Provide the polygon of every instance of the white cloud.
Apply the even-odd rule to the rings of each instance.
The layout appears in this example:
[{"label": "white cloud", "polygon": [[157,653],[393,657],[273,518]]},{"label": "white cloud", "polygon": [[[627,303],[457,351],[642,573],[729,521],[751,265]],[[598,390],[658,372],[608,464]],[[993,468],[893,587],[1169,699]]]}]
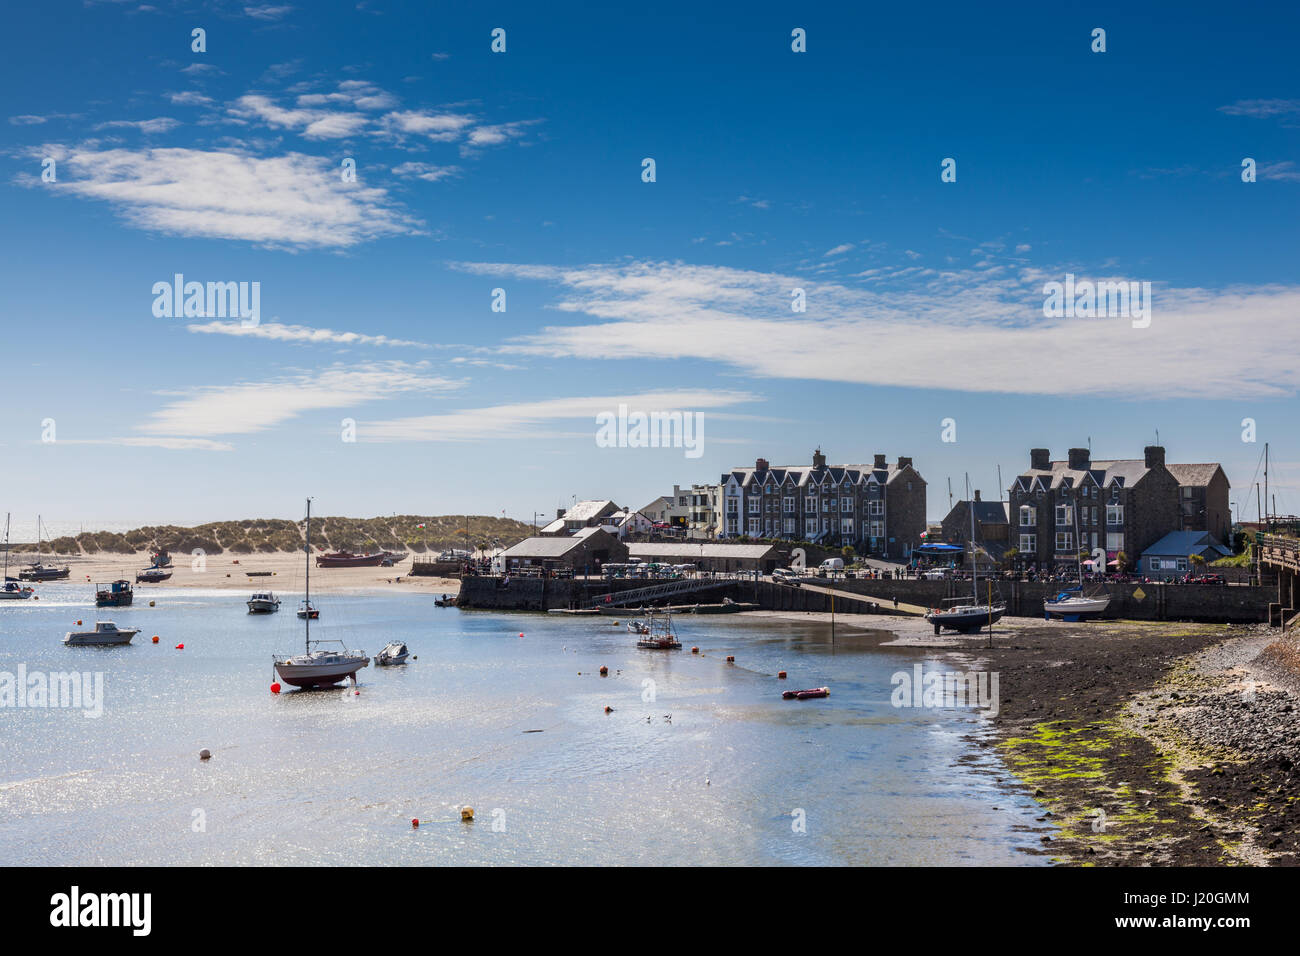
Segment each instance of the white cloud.
[{"label": "white cloud", "polygon": [[159,117],[153,119],[136,121],[122,120],[110,121],[98,124],[95,128],[99,130],[110,128],[134,128],[145,134],[154,134],[165,133],[181,125],[178,120],[167,117]]},{"label": "white cloud", "polygon": [[315,373],[302,373],[267,382],[244,382],[223,386],[201,386],[156,411],[136,429],[150,436],[169,439],[257,433],[314,410],[348,408],[409,393],[446,392],[462,387],[465,383],[429,374],[429,363],[386,362],[361,365],[334,365]]},{"label": "white cloud", "polygon": [[454,166],[439,166],[421,162],[408,162],[392,168],[392,172],[396,175],[403,177],[412,177],[431,182],[436,182],[442,179],[455,176],[461,172],[460,167]]},{"label": "white cloud", "polygon": [[199,106],[210,106],[213,102],[212,98],[203,94],[193,91],[169,92],[167,96],[170,102],[176,105]]},{"label": "white cloud", "polygon": [[201,324],[196,323],[187,325],[187,331],[200,334],[214,334],[290,342],[336,345],[362,345],[417,348],[425,349],[433,347],[425,343],[354,332],[342,332],[329,329],[270,322],[247,327],[236,321],[213,321]]},{"label": "white cloud", "polygon": [[[346,247],[388,235],[419,234],[419,224],[397,208],[382,188],[343,183],[333,160],[293,153],[262,159],[240,151],[208,151],[176,148],[131,150],[121,149],[58,148],[61,169],[60,182],[47,186],[65,193],[112,203],[129,223],[143,229],[181,236],[245,240],[274,247]],[[49,146],[34,151],[32,155],[51,155]]]},{"label": "white cloud", "polygon": [[1219,107],[1219,111],[1229,115],[1240,116],[1248,116],[1256,118],[1266,118],[1293,113],[1300,113],[1300,100],[1292,99],[1257,99],[1238,101],[1230,105]]},{"label": "white cloud", "polygon": [[267,21],[278,21],[291,12],[295,8],[290,5],[267,5],[244,6],[244,13],[251,18]]},{"label": "white cloud", "polygon": [[841,255],[850,251],[854,248],[854,245],[850,243],[845,243],[834,247],[823,254],[824,258]]},{"label": "white cloud", "polygon": [[37,125],[47,123],[47,118],[37,115],[25,114],[9,117],[9,123],[13,125]]},{"label": "white cloud", "polygon": [[[553,308],[590,320],[549,327],[506,344],[501,352],[576,359],[598,354],[604,359],[699,359],[730,365],[754,376],[1001,393],[1156,398],[1226,395],[1235,398],[1294,396],[1300,388],[1300,370],[1290,349],[1243,349],[1224,361],[1223,335],[1233,329],[1255,341],[1292,342],[1295,317],[1300,311],[1300,287],[1280,285],[1218,289],[1154,287],[1151,327],[1135,330],[1129,318],[1043,318],[1043,283],[1063,280],[1066,270],[1094,280],[1145,280],[1148,276],[1086,275],[1077,267],[1050,273],[1026,267],[1011,275],[1001,263],[987,268],[902,271],[864,288],[751,271],[659,261],[569,268],[497,263],[460,263],[453,266],[475,274],[541,280],[557,284],[563,292]],[[790,312],[790,289],[807,288],[807,314]],[[1063,360],[1079,374],[1061,374]]]},{"label": "white cloud", "polygon": [[542,429],[545,422],[564,421],[585,422],[594,438],[595,416],[602,412],[616,412],[621,403],[633,410],[665,412],[676,411],[690,412],[727,407],[758,400],[749,392],[708,389],[657,391],[634,394],[563,398],[457,410],[450,413],[368,422],[359,438],[367,441],[471,441],[492,438],[552,438],[556,433]]}]

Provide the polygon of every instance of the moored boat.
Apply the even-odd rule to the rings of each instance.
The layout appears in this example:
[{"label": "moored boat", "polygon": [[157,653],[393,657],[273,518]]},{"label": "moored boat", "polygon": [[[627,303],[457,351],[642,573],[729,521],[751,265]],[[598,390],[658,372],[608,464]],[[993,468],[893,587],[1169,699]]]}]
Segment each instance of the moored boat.
[{"label": "moored boat", "polygon": [[70,568],[66,566],[62,568],[44,565],[41,560],[41,552],[43,521],[38,514],[37,557],[35,562],[19,572],[20,580],[38,582],[67,579],[70,575]]},{"label": "moored boat", "polygon": [[304,600],[299,602],[299,606],[296,615],[299,619],[309,618],[315,620],[319,618],[320,610],[308,601]]},{"label": "moored boat", "polygon": [[159,567],[153,567],[137,571],[135,579],[136,583],[158,583],[170,579],[173,572]]},{"label": "moored boat", "polygon": [[93,630],[85,631],[71,631],[66,633],[63,643],[69,646],[116,646],[129,644],[134,636],[141,630],[137,628],[118,628],[114,622],[108,621],[97,621]]},{"label": "moored boat", "polygon": [[247,600],[248,613],[272,613],[279,610],[281,602],[273,593],[274,592],[256,592]]},{"label": "moored boat", "polygon": [[[341,641],[313,641],[310,636],[311,615],[304,613],[305,654],[274,657],[274,670],[281,681],[299,688],[322,688],[332,686],[346,679],[354,681],[357,671],[370,664],[370,660],[364,651],[347,649]],[[310,608],[310,555],[311,551],[310,532],[310,497],[306,505],[306,546],[304,554],[306,569],[304,603]],[[313,649],[313,645],[336,642],[342,649],[337,651]]]},{"label": "moored boat", "polygon": [[378,666],[393,666],[403,664],[408,660],[409,652],[406,644],[399,641],[393,641],[386,645],[374,658],[374,663]]},{"label": "moored boat", "polygon": [[[993,604],[992,599],[981,605],[978,590],[978,566],[976,558],[975,529],[975,509],[972,505],[969,509],[971,517],[970,543],[972,600],[968,602],[963,599],[949,599],[949,606],[942,608],[934,608],[925,615],[927,622],[932,623],[936,636],[944,629],[965,633],[977,632],[986,624],[991,628],[1005,613],[1006,608],[1004,603]],[[969,479],[967,475],[967,493],[969,502]]]},{"label": "moored boat", "polygon": [[0,589],[0,600],[7,600],[30,599],[34,594],[34,589],[30,587],[24,587],[9,577],[7,572],[9,549],[9,517],[7,513],[4,547],[4,564],[3,585]]},{"label": "moored boat", "polygon": [[1068,622],[1075,622],[1094,619],[1101,616],[1108,607],[1111,599],[1109,594],[1085,596],[1079,588],[1063,590],[1053,598],[1044,601],[1044,615],[1046,619],[1058,618]]},{"label": "moored boat", "polygon": [[682,645],[677,638],[671,619],[671,612],[665,609],[661,614],[652,610],[646,622],[633,622],[633,624],[644,626],[646,630],[636,632],[642,635],[635,645],[639,648],[646,649],[669,650],[681,649]]},{"label": "moored boat", "polygon": [[108,584],[96,584],[96,607],[123,607],[130,606],[133,601],[132,583],[123,578]]},{"label": "moored boat", "polygon": [[822,687],[795,691],[787,691],[783,692],[782,697],[787,700],[794,699],[802,700],[807,699],[824,698],[829,696],[829,688],[825,686]]}]

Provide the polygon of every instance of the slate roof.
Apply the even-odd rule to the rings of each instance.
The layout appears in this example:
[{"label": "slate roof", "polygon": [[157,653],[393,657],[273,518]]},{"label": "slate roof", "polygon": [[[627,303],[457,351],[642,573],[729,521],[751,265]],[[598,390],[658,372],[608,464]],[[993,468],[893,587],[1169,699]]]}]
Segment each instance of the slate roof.
[{"label": "slate roof", "polygon": [[1232,554],[1231,550],[1219,543],[1209,532],[1197,531],[1179,531],[1167,534],[1145,550],[1143,555],[1184,557],[1193,553],[1203,553],[1208,550],[1225,557]]},{"label": "slate roof", "polygon": [[682,543],[632,543],[627,545],[630,556],[654,560],[670,558],[681,558],[680,563],[687,563],[702,558],[765,559],[777,546],[768,544]]},{"label": "slate roof", "polygon": [[1196,463],[1194,464],[1170,464],[1166,466],[1182,486],[1202,487],[1209,484],[1217,471],[1222,471],[1220,463]]}]

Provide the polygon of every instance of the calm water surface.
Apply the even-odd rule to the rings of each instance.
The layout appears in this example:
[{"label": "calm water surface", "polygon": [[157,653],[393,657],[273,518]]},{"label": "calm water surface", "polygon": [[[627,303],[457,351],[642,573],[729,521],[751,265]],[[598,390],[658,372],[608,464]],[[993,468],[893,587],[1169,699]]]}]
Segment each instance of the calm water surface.
[{"label": "calm water surface", "polygon": [[[137,588],[135,607],[100,611],[101,617],[144,629],[130,648],[64,648],[61,637],[80,618],[89,626],[96,616],[86,583],[40,584],[41,601],[0,604],[0,672],[98,671],[104,676],[103,716],[92,719],[73,709],[0,708],[0,834],[7,864],[75,864],[1037,864],[1037,805],[994,784],[1003,771],[984,754],[971,766],[956,762],[974,749],[961,738],[982,726],[971,711],[894,709],[889,703],[891,674],[936,659],[923,652],[875,648],[876,639],[841,628],[833,650],[826,626],[762,622],[724,615],[676,618],[683,652],[637,651],[625,629],[604,618],[489,613],[434,608],[430,594],[326,595],[312,636],[343,638],[373,655],[390,639],[405,640],[418,660],[404,667],[361,671],[358,690],[270,693],[272,654],[302,648],[302,624],[293,614],[298,595],[286,594],[280,614],[249,617],[243,592]],[[825,685],[833,691],[825,701],[782,701],[780,690]],[[476,823],[459,822],[463,805],[475,807]],[[801,809],[807,832],[791,827]]]}]

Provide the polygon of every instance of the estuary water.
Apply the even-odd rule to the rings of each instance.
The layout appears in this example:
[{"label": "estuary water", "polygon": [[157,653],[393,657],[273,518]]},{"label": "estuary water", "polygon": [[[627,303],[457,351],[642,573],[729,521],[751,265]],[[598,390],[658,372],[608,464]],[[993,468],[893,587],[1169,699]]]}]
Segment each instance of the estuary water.
[{"label": "estuary water", "polygon": [[[339,638],[373,656],[388,640],[403,639],[418,658],[404,667],[363,669],[357,689],[271,694],[273,653],[302,649],[302,623],[294,615],[298,595],[285,593],[278,615],[247,615],[246,592],[138,587],[134,608],[94,610],[86,583],[39,584],[40,600],[0,604],[0,681],[39,683],[55,672],[102,674],[102,701],[77,707],[36,706],[12,696],[0,707],[0,834],[6,865],[253,864],[528,865],[1042,865],[1037,804],[996,784],[1005,771],[965,739],[984,719],[974,710],[893,708],[891,674],[943,662],[926,651],[878,647],[881,635],[839,627],[833,648],[826,625],[751,620],[744,615],[675,617],[682,652],[642,651],[612,619],[436,609],[429,593],[321,594],[312,637]],[[66,648],[60,640],[79,618],[89,627],[97,617],[144,629],[129,648]],[[828,699],[785,702],[781,690],[829,685]],[[463,806],[475,808],[474,823],[460,821]]]}]

